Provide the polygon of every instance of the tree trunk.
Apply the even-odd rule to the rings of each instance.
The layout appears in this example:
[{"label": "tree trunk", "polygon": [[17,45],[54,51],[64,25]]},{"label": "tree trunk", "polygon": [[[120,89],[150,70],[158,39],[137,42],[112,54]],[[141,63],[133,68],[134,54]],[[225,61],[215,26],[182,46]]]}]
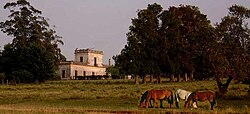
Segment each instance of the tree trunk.
[{"label": "tree trunk", "polygon": [[152,73],[150,76],[150,83],[153,83],[154,81],[154,75]]},{"label": "tree trunk", "polygon": [[139,76],[137,74],[135,77],[135,85],[139,85]]},{"label": "tree trunk", "polygon": [[217,84],[219,89],[219,97],[224,97],[228,89],[229,85],[231,82],[233,78],[234,77],[230,76],[229,77],[226,82],[226,83],[223,84],[221,81],[222,80],[218,77],[216,77]]},{"label": "tree trunk", "polygon": [[250,97],[250,86],[249,84],[248,94]]},{"label": "tree trunk", "polygon": [[161,83],[161,75],[158,75],[157,78],[157,83]]},{"label": "tree trunk", "polygon": [[174,82],[175,80],[174,74],[171,74],[170,81]]},{"label": "tree trunk", "polygon": [[188,76],[186,72],[184,75],[185,81],[188,81]]},{"label": "tree trunk", "polygon": [[196,69],[193,69],[190,74],[190,80],[193,81],[194,75],[193,77],[195,70]]},{"label": "tree trunk", "polygon": [[143,77],[142,83],[145,84],[146,84],[147,80],[147,78],[145,74]]},{"label": "tree trunk", "polygon": [[181,77],[180,72],[177,77],[177,82],[181,82]]}]

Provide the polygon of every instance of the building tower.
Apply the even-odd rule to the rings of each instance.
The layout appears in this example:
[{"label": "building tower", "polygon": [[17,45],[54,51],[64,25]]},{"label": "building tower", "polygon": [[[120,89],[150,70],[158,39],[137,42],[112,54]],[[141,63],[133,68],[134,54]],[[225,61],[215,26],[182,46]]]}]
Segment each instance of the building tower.
[{"label": "building tower", "polygon": [[103,66],[103,51],[99,51],[90,49],[76,49],[74,55],[75,53],[75,62],[90,66],[101,67]]}]

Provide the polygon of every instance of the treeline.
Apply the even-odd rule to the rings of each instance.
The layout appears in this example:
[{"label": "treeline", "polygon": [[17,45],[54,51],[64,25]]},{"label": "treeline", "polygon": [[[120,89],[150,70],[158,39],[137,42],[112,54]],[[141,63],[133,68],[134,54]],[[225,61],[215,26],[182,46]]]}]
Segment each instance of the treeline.
[{"label": "treeline", "polygon": [[[127,34],[127,43],[119,55],[114,56],[115,66],[113,69],[118,69],[120,75],[129,75],[134,74],[136,78],[141,77],[143,78],[143,83],[146,83],[146,75],[156,76],[156,77],[163,73],[169,73],[173,76],[180,76],[187,75],[195,80],[199,80],[211,78],[211,77],[216,79],[221,92],[226,90],[230,82],[234,79],[247,82],[249,85],[250,73],[250,29],[249,29],[246,21],[250,16],[250,10],[242,6],[234,5],[228,8],[229,14],[222,18],[221,22],[217,23],[213,26],[209,20],[208,20],[206,15],[200,12],[198,7],[188,5],[172,6],[167,9],[163,9],[160,4],[154,4],[149,4],[146,9],[142,9],[137,12],[137,17],[132,19],[131,25]],[[221,78],[227,78],[227,83],[222,83]]]}]

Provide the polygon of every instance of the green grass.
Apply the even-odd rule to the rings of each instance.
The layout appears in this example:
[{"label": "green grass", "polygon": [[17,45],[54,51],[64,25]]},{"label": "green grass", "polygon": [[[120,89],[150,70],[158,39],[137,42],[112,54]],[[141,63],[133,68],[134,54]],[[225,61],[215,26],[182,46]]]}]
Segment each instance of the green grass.
[{"label": "green grass", "polygon": [[[182,82],[166,82],[158,84],[134,85],[132,80],[89,80],[75,81],[52,81],[42,84],[19,84],[15,86],[3,85],[0,86],[0,114],[3,113],[19,113],[23,114],[44,113],[104,113],[123,113],[127,112],[134,113],[162,113],[171,112],[175,113],[180,112],[203,113],[249,113],[250,102],[249,97],[247,92],[248,88],[248,85],[232,83],[229,87],[229,91],[227,96],[223,99],[218,99],[214,111],[209,110],[210,105],[209,102],[198,102],[199,108],[197,109],[189,109],[187,110],[183,109],[184,101],[180,101],[180,109],[177,109],[175,106],[171,108],[165,109],[151,108],[147,109],[143,108],[139,108],[139,102],[141,94],[147,90],[154,88],[163,89],[168,89],[174,91],[178,88],[180,88],[192,91],[201,90],[208,90],[213,91],[217,90],[217,86],[215,81],[204,81]],[[163,105],[167,106],[166,101]]]}]

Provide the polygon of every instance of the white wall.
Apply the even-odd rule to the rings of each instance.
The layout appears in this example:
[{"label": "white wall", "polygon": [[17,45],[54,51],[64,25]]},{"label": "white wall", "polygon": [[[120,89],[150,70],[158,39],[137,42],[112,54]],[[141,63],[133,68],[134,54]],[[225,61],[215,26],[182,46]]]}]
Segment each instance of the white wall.
[{"label": "white wall", "polygon": [[[94,75],[99,75],[103,76],[106,75],[106,68],[104,67],[100,67],[88,66],[80,65],[68,64],[66,65],[60,65],[59,74],[60,75],[62,79],[75,79],[75,71],[77,71],[77,76],[84,76],[84,71],[86,72],[86,76],[92,76],[92,72],[94,72]],[[62,74],[63,70],[65,70],[66,76],[66,78],[62,78]]]}]

